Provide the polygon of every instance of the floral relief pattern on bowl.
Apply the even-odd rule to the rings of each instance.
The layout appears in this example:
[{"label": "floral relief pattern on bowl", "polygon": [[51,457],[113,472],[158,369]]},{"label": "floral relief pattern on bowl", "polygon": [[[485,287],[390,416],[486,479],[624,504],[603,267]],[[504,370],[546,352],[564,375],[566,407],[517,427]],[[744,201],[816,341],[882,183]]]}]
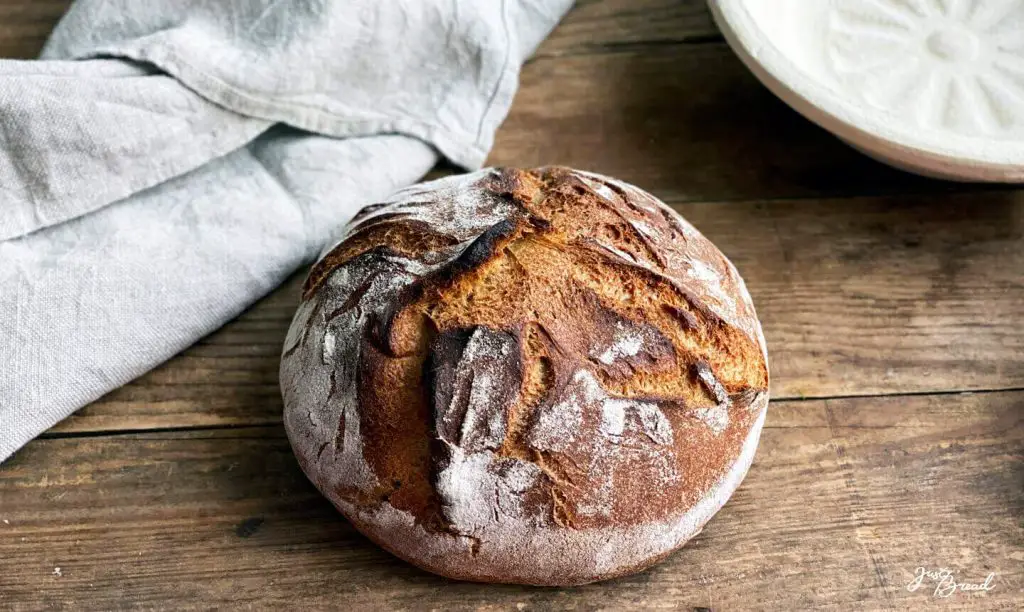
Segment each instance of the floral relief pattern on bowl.
[{"label": "floral relief pattern on bowl", "polygon": [[875,107],[895,114],[922,127],[993,138],[1013,138],[1024,135],[1024,0],[844,0],[831,2],[827,19],[826,44],[827,63],[843,89]]}]

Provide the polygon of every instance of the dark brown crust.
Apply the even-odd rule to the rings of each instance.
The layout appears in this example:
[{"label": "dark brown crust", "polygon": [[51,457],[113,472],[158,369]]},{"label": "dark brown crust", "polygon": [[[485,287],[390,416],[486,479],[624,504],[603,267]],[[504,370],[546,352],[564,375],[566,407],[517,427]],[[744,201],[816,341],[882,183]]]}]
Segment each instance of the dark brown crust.
[{"label": "dark brown crust", "polygon": [[[429,223],[400,207],[371,207],[355,218],[349,236],[313,267],[304,289],[305,300],[320,299],[332,274],[346,266],[376,261],[381,270],[333,301],[327,321],[357,308],[379,274],[395,274],[389,261],[400,258],[432,265],[368,316],[358,362],[341,366],[356,369],[362,456],[379,483],[372,490],[336,489],[324,492],[366,533],[388,550],[430,570],[457,578],[501,582],[515,579],[511,568],[481,567],[470,572],[454,569],[463,565],[419,557],[368,519],[345,509],[353,505],[366,511],[383,504],[405,513],[439,539],[468,538],[468,554],[475,556],[482,542],[442,491],[442,480],[464,457],[486,452],[497,464],[539,473],[534,486],[515,495],[536,528],[584,531],[659,524],[695,505],[714,488],[738,456],[761,412],[768,384],[767,363],[756,317],[739,277],[717,249],[648,194],[615,181],[562,168],[530,170],[498,169],[474,186],[481,194],[479,216],[502,211],[501,217],[467,241],[442,223]],[[545,584],[583,582],[636,572],[668,554],[661,550],[645,559],[612,566],[585,578],[540,580]],[[572,410],[571,432],[552,442],[551,426],[567,407]],[[319,458],[296,446],[303,468],[316,473]],[[430,206],[430,192],[425,192],[407,206]],[[346,427],[342,418],[335,430],[335,454]],[[609,444],[617,454],[608,459],[598,447]],[[501,519],[495,489],[495,521]]]}]

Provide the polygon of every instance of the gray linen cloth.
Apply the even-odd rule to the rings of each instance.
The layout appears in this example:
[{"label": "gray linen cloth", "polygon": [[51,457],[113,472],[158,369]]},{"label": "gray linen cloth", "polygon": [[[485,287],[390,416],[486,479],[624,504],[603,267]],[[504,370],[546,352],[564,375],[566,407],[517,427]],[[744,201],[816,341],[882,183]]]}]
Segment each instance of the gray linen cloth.
[{"label": "gray linen cloth", "polygon": [[521,64],[572,4],[564,0],[77,0],[54,32],[39,61],[0,60],[0,460],[82,406],[151,369],[228,321],[313,259],[359,208],[421,178],[441,156],[467,169],[481,166],[512,100]]}]

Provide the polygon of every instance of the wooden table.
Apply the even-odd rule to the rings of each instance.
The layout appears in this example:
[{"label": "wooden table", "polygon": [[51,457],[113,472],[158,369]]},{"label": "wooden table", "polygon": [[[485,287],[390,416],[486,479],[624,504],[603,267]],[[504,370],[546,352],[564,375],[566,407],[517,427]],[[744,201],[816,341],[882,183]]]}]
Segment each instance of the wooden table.
[{"label": "wooden table", "polygon": [[[229,325],[151,374],[85,408],[0,466],[0,609],[212,607],[483,610],[680,608],[685,609],[896,609],[939,606],[1019,610],[1024,601],[1024,190],[943,183],[907,175],[868,160],[786,108],[752,78],[723,43],[700,0],[583,0],[523,70],[521,90],[490,159],[494,165],[566,164],[611,174],[645,187],[681,211],[733,260],[746,279],[762,319],[771,355],[773,399],[757,458],[743,486],[697,538],[663,564],[637,576],[570,590],[452,583],[420,571],[386,554],[357,534],[302,477],[283,432],[276,372],[284,334],[297,301],[298,276]],[[67,4],[66,0],[0,0],[0,55],[31,57]],[[991,592],[935,598],[929,586],[912,593],[906,588],[920,567],[953,569],[958,581],[980,582],[994,572]]]}]

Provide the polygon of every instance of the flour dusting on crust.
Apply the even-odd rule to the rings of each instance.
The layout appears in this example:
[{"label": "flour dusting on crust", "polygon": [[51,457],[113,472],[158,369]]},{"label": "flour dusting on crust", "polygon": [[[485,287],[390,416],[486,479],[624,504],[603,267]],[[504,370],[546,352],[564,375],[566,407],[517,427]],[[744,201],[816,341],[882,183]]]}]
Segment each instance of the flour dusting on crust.
[{"label": "flour dusting on crust", "polygon": [[613,343],[602,352],[596,356],[597,360],[606,365],[610,365],[620,358],[627,357],[637,356],[644,344],[644,339],[639,331],[628,328],[620,322],[617,322],[615,330],[615,335],[613,339]]},{"label": "flour dusting on crust", "polygon": [[701,408],[696,411],[696,415],[710,428],[715,435],[720,435],[729,426],[729,408],[731,404],[731,400],[727,392],[706,363],[698,363],[697,368],[698,377],[701,382],[716,399],[717,405]]},{"label": "flour dusting on crust", "polygon": [[473,577],[480,566],[513,568],[503,581],[540,585],[586,583],[609,576],[626,574],[647,567],[651,560],[677,548],[698,533],[709,519],[721,508],[740,483],[752,463],[765,416],[766,398],[758,406],[758,414],[738,453],[721,476],[696,504],[660,521],[638,525],[575,531],[551,525],[534,525],[522,520],[506,520],[489,530],[486,536],[490,542],[502,542],[504,546],[479,546],[476,556],[464,554],[471,542],[459,534],[441,538],[426,529],[410,514],[385,505],[372,508],[358,508],[344,501],[336,500],[339,509],[355,520],[357,525],[378,542],[396,537],[410,546],[400,556],[424,565],[433,571],[464,578]]},{"label": "flour dusting on crust", "polygon": [[[743,355],[767,352],[748,292],[734,267],[695,228],[653,196],[629,184],[596,174],[558,169],[531,172],[487,169],[408,188],[358,214],[337,244],[324,251],[322,272],[310,285],[288,333],[281,368],[286,430],[305,473],[363,532],[414,563],[453,577],[547,584],[579,583],[636,570],[691,538],[735,489],[750,463],[767,407],[767,383],[739,383],[725,364],[733,348],[696,359],[680,349],[679,328],[695,335],[735,328],[751,339]],[[565,222],[579,241],[546,248],[579,251],[566,268],[597,258],[609,269],[644,280],[632,296],[654,287],[678,301],[653,314],[626,292],[603,294],[595,283],[615,283],[602,271],[563,291],[530,298],[530,309],[570,314],[527,340],[523,319],[437,323],[429,298],[446,287],[479,282],[493,266],[539,266],[517,258],[516,243],[523,235],[566,237],[541,211],[551,193],[581,198],[603,225]],[[427,433],[406,440],[421,466],[396,478],[388,472],[401,449],[389,436],[407,425],[411,418]],[[480,291],[484,304],[526,299],[514,292],[500,297]],[[673,395],[679,387],[658,383],[666,377],[684,381],[694,393]],[[690,310],[659,320],[681,303]]]},{"label": "flour dusting on crust", "polygon": [[436,483],[437,494],[441,500],[443,514],[455,531],[465,535],[474,536],[503,523],[538,523],[542,517],[538,514],[529,515],[523,502],[523,495],[533,487],[542,475],[541,469],[532,463],[516,459],[502,458],[489,451],[466,454],[457,447],[451,449],[450,463],[439,473]]},{"label": "flour dusting on crust", "polygon": [[589,370],[581,370],[575,373],[558,400],[549,406],[541,407],[529,435],[531,445],[540,450],[562,453],[572,450],[574,456],[588,457],[588,464],[579,467],[589,481],[599,483],[597,488],[584,498],[578,509],[584,516],[609,515],[612,511],[616,476],[627,464],[633,469],[631,476],[639,478],[650,477],[656,487],[668,485],[679,479],[672,445],[674,440],[671,423],[656,403],[611,397]]}]

